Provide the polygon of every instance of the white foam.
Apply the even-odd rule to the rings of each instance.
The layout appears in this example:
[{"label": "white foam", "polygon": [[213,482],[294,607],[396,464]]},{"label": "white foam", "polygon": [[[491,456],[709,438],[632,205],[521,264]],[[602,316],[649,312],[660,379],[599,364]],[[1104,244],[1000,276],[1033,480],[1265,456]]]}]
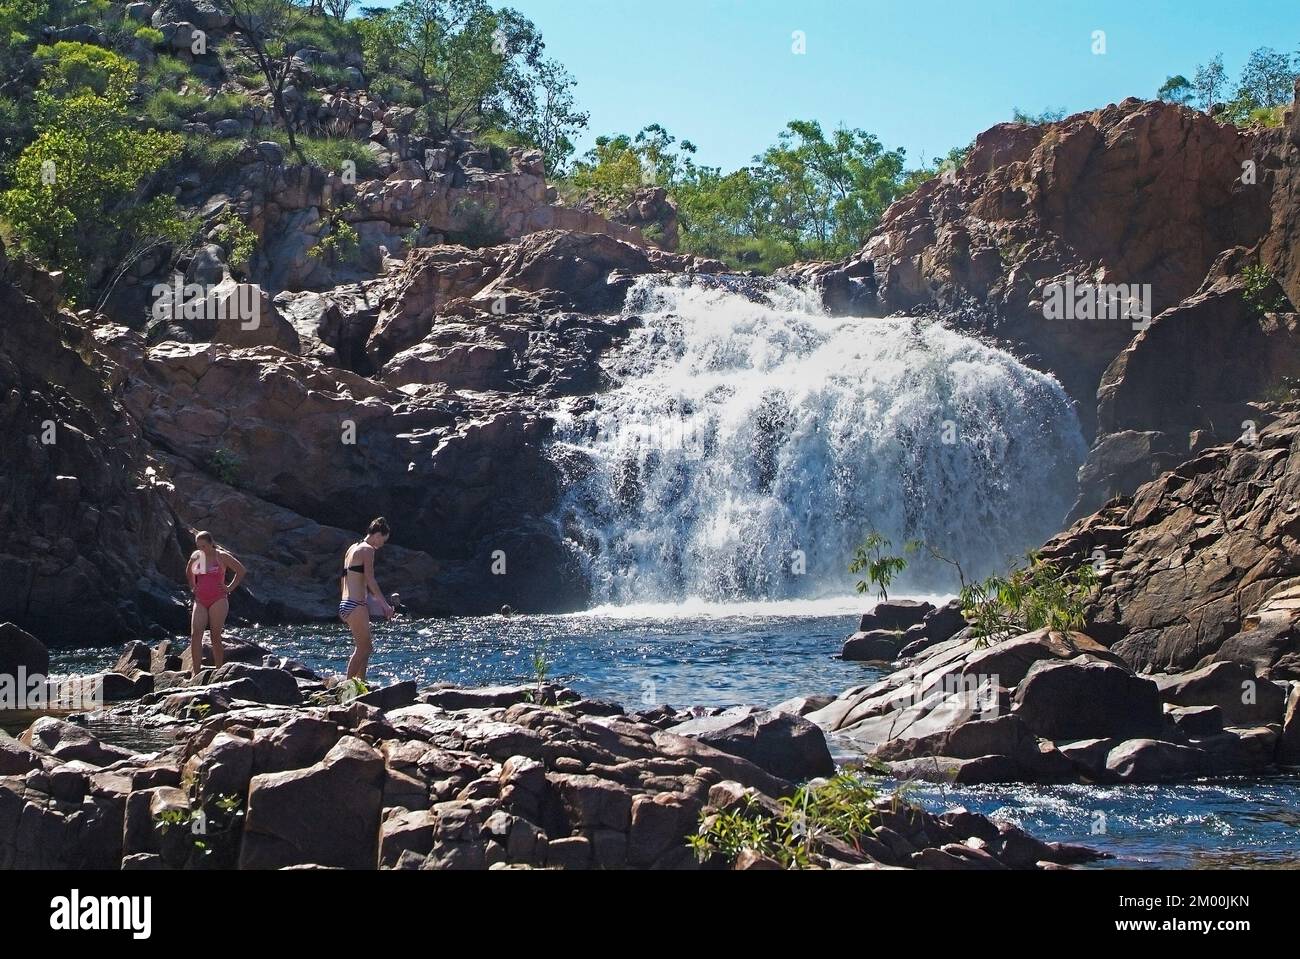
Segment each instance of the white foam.
[{"label": "white foam", "polygon": [[[598,605],[656,609],[661,616],[678,606],[726,609],[737,603],[817,602],[861,611],[847,568],[855,548],[873,527],[895,543],[922,539],[960,562],[969,577],[997,571],[1058,529],[1074,495],[1074,475],[1086,452],[1072,405],[1057,382],[1006,353],[929,320],[831,318],[804,292],[779,285],[746,294],[699,283],[642,279],[630,295],[628,309],[645,320],[607,367],[617,386],[598,397],[591,412],[559,422],[551,454],[570,479],[557,521],[585,563]],[[952,592],[957,584],[952,569],[920,554],[890,593]]]}]

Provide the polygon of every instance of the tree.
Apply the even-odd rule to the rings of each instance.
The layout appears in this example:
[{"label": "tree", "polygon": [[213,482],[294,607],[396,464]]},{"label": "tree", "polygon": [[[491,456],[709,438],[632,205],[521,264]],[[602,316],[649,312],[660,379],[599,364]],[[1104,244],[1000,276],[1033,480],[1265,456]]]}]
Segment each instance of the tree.
[{"label": "tree", "polygon": [[573,91],[575,82],[570,74],[556,61],[547,59],[540,62],[535,72],[534,90],[526,113],[514,123],[521,134],[544,152],[546,173],[553,176],[561,172],[575,149],[571,137],[586,126],[589,116],[586,112],[577,110]]},{"label": "tree", "polygon": [[1032,125],[1041,125],[1062,120],[1066,115],[1066,108],[1048,109],[1036,114],[1031,114],[1017,108],[1013,108],[1013,122]]},{"label": "tree", "polygon": [[[832,258],[860,249],[890,203],[904,192],[904,152],[885,150],[875,137],[861,130],[839,129],[828,136],[815,121],[790,122],[777,144],[743,168],[729,173],[694,163],[695,145],[678,140],[656,123],[634,135],[602,136],[573,169],[569,183],[598,207],[612,213],[622,209],[636,190],[650,183],[665,187],[677,205],[683,250],[724,260],[738,267],[770,270],[801,258]],[[964,159],[964,149],[949,154]]]},{"label": "tree", "polygon": [[35,97],[37,137],[20,153],[12,175],[13,186],[0,197],[0,213],[10,222],[22,248],[42,261],[66,270],[71,294],[77,298],[106,270],[105,260],[126,245],[134,247],[155,237],[179,238],[187,231],[171,198],[141,201],[140,186],[182,150],[181,138],[170,133],[133,130],[128,109],[136,78],[136,64],[112,52],[86,44],[63,42],[36,51],[44,63],[42,80]]},{"label": "tree", "polygon": [[1211,113],[1219,95],[1226,85],[1227,77],[1221,53],[1217,55],[1207,64],[1197,66],[1193,82],[1198,99],[1204,112]]},{"label": "tree", "polygon": [[267,84],[275,113],[285,128],[290,147],[301,163],[307,165],[307,160],[296,139],[296,120],[286,108],[284,92],[292,71],[292,57],[287,42],[293,33],[306,23],[311,11],[298,0],[229,0],[234,30],[245,42],[248,53]]},{"label": "tree", "polygon": [[861,248],[891,202],[898,197],[904,168],[904,152],[885,150],[877,138],[863,130],[840,128],[828,138],[816,121],[791,121],[777,143],[756,159],[764,185],[761,214],[772,222],[778,237],[789,244],[800,257],[833,258]]},{"label": "tree", "polygon": [[1157,92],[1157,98],[1162,101],[1187,106],[1191,105],[1196,95],[1196,89],[1188,79],[1181,75],[1168,76]]},{"label": "tree", "polygon": [[341,22],[346,20],[347,15],[353,5],[354,0],[323,0],[323,8],[326,13],[334,17]]},{"label": "tree", "polygon": [[540,38],[530,21],[508,11],[494,12],[485,0],[403,0],[390,13],[397,43],[396,58],[405,75],[420,88],[426,102],[426,114],[433,132],[446,135],[472,115],[482,115],[500,107],[504,96],[509,94],[518,60],[540,57]]},{"label": "tree", "polygon": [[1282,105],[1291,102],[1296,76],[1296,71],[1292,56],[1267,47],[1261,47],[1252,52],[1242,72],[1234,99],[1230,106],[1235,117],[1248,117],[1252,111]]}]

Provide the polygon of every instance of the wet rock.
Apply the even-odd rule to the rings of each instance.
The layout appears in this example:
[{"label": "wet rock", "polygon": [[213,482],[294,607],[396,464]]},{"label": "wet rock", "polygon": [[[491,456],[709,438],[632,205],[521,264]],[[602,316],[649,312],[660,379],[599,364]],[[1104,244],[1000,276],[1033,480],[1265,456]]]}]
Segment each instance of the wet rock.
[{"label": "wet rock", "polygon": [[1206,753],[1199,749],[1151,739],[1134,739],[1122,743],[1110,751],[1106,761],[1107,771],[1117,779],[1127,782],[1169,782],[1192,777],[1203,771],[1208,763]]},{"label": "wet rock", "polygon": [[877,662],[891,662],[898,657],[904,642],[904,634],[900,632],[880,629],[856,632],[846,640],[841,651],[841,658],[850,661]]},{"label": "wet rock", "polygon": [[86,728],[67,721],[51,717],[43,717],[36,720],[19,738],[19,742],[39,752],[45,753],[65,762],[79,760],[97,767],[103,767],[136,754],[129,750],[101,742]]}]

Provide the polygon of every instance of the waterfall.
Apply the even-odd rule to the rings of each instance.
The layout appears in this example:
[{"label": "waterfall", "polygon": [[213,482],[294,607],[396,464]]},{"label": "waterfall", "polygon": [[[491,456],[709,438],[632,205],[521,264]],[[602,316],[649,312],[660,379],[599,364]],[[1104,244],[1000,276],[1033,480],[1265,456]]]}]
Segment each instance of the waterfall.
[{"label": "waterfall", "polygon": [[[629,295],[624,315],[642,320],[605,366],[614,386],[585,410],[560,417],[550,454],[566,481],[557,523],[586,568],[595,603],[724,602],[844,597],[858,578],[847,571],[855,549],[872,530],[890,539],[899,553],[906,541],[923,541],[960,564],[968,577],[997,572],[1058,530],[1075,494],[1075,474],[1087,450],[1072,406],[1059,384],[1004,352],[924,318],[830,318],[809,293],[786,285],[730,278],[642,278]],[[922,551],[890,592],[941,592],[956,589],[953,568]]]}]

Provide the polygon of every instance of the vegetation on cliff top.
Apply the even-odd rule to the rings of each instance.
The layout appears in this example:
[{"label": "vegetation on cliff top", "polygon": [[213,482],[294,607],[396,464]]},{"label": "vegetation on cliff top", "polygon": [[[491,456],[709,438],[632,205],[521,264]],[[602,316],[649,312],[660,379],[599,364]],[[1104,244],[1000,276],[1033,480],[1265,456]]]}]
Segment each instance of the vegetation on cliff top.
[{"label": "vegetation on cliff top", "polygon": [[[233,18],[194,49],[167,33],[181,13],[173,11],[159,30],[110,0],[0,0],[0,193],[0,232],[9,243],[70,274],[73,296],[101,291],[135,255],[189,235],[170,196],[187,175],[210,179],[223,173],[246,143],[267,140],[282,143],[289,160],[336,170],[350,161],[363,178],[381,172],[364,135],[314,119],[325,95],[366,93],[413,111],[410,134],[449,141],[465,134],[499,155],[507,145],[541,148],[545,170],[567,199],[607,213],[622,213],[645,186],[661,186],[678,207],[682,249],[763,273],[798,260],[840,258],[860,248],[892,202],[964,159],[969,146],[909,168],[906,156],[861,128],[827,130],[812,120],[792,120],[753,162],[731,172],[695,162],[696,147],[658,125],[597,139],[594,148],[575,160],[575,138],[589,123],[575,96],[575,80],[562,64],[548,56],[540,29],[517,11],[482,0],[403,0],[390,8],[357,7],[349,0],[220,0],[213,9]],[[1174,75],[1158,92],[1164,100],[1194,105],[1241,125],[1277,122],[1300,63],[1296,57],[1262,47],[1253,53],[1232,93],[1220,56],[1196,69],[1193,80]],[[1039,123],[1060,119],[1061,111],[1030,114],[1016,110],[1016,121]]]}]

